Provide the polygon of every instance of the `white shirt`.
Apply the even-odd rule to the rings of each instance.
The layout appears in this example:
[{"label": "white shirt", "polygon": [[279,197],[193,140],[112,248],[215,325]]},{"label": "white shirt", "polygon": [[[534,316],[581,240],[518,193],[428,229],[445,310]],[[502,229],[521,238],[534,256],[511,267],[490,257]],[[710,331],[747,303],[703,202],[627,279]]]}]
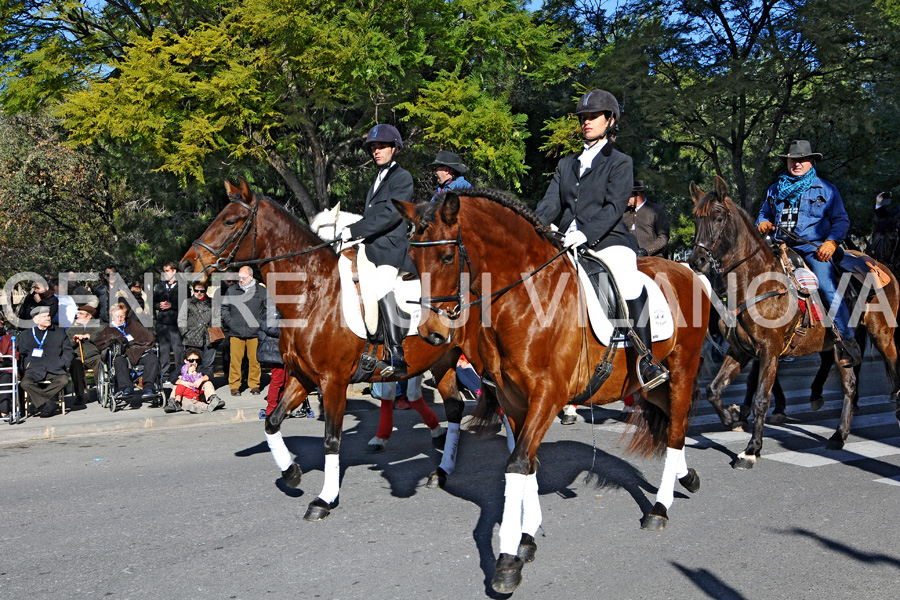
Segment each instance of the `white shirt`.
[{"label": "white shirt", "polygon": [[376,178],[375,182],[373,186],[373,194],[375,193],[390,169],[395,163],[395,161],[391,161],[387,166],[380,170]]},{"label": "white shirt", "polygon": [[592,146],[589,146],[586,142],[583,151],[579,157],[579,161],[581,165],[579,175],[579,179],[591,165],[593,161],[607,142],[606,137],[596,143]]}]

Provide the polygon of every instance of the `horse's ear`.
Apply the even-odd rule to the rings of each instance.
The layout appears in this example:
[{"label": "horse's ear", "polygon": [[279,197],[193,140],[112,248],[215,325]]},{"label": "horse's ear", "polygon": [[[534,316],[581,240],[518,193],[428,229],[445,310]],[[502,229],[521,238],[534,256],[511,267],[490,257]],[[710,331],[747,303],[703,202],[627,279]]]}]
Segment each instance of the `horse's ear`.
[{"label": "horse's ear", "polygon": [[246,179],[242,178],[240,185],[240,191],[241,195],[245,202],[249,202],[253,196],[248,184],[247,183]]},{"label": "horse's ear", "polygon": [[723,178],[716,174],[715,179],[715,190],[719,201],[724,202],[728,195],[727,185]]},{"label": "horse's ear", "polygon": [[705,195],[703,191],[692,181],[689,188],[691,197],[695,205],[696,206]]},{"label": "horse's ear", "polygon": [[227,179],[224,181],[226,193],[230,196],[240,193],[239,189],[233,184]]},{"label": "horse's ear", "polygon": [[392,202],[396,210],[405,221],[415,224],[417,216],[416,211],[416,204],[412,202],[408,202],[392,199]]},{"label": "horse's ear", "polygon": [[459,196],[451,192],[447,192],[441,205],[440,212],[442,220],[448,225],[455,225],[457,221],[457,217],[460,209],[460,203]]}]

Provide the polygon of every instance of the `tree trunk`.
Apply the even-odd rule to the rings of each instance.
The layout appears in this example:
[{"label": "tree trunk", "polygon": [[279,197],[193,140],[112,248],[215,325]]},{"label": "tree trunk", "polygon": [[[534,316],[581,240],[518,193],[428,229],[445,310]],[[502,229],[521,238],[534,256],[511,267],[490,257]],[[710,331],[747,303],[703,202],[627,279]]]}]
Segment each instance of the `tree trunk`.
[{"label": "tree trunk", "polygon": [[257,143],[265,150],[268,161],[279,174],[300,204],[301,209],[307,222],[311,222],[312,219],[318,212],[316,204],[301,181],[299,179],[293,169],[290,168],[284,158],[278,153],[270,142],[257,132],[251,132],[252,139]]}]

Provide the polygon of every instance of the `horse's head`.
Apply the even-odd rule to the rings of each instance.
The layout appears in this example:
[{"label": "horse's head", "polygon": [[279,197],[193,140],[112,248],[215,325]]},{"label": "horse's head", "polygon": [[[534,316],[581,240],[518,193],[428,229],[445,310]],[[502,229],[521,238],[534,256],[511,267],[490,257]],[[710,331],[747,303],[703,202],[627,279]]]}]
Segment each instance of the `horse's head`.
[{"label": "horse's head", "polygon": [[260,197],[254,195],[244,179],[238,187],[226,180],[225,185],[230,202],[219,214],[202,235],[196,240],[182,259],[180,264],[182,271],[201,273],[205,276],[214,270],[224,271],[233,263],[251,258],[255,252],[256,234],[256,217],[260,207]]},{"label": "horse's head", "polygon": [[740,211],[728,195],[726,185],[723,179],[717,175],[715,179],[715,191],[706,194],[692,181],[690,185],[690,193],[695,206],[694,212],[695,234],[692,252],[688,260],[690,266],[695,272],[708,276],[716,276],[719,262],[730,253],[739,241],[742,233]]},{"label": "horse's head", "polygon": [[[413,226],[410,238],[412,259],[423,280],[423,319],[418,329],[419,335],[434,346],[448,342],[452,335],[460,306],[465,300],[462,293],[463,258],[459,255],[462,248],[458,221],[460,206],[459,197],[449,192],[442,202],[416,204],[394,200],[394,205],[401,217]],[[428,297],[430,291],[437,292]]]},{"label": "horse's head", "polygon": [[[341,231],[352,224],[362,219],[362,215],[340,211],[340,202],[332,208],[321,212],[312,219],[309,226],[312,231],[325,241],[339,238]],[[345,244],[344,248],[361,243],[360,239],[349,244]]]}]

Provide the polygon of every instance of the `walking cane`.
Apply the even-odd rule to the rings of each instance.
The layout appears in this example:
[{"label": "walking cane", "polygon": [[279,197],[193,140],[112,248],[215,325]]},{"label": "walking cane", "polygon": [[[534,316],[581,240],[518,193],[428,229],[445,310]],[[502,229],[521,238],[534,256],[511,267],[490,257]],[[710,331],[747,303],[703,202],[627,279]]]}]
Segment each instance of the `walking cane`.
[{"label": "walking cane", "polygon": [[84,357],[83,353],[82,342],[80,338],[78,341],[78,342],[81,360],[82,364],[84,364]]}]

